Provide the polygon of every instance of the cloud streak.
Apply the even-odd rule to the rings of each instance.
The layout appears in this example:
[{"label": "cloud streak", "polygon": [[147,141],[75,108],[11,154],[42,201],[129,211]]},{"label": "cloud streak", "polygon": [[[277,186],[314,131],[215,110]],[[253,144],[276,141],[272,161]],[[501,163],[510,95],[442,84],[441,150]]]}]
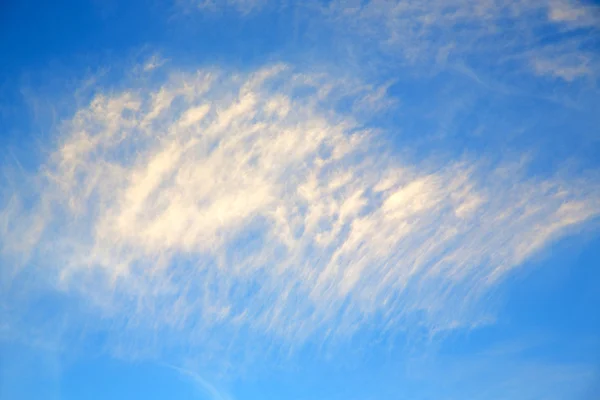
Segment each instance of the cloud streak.
[{"label": "cloud streak", "polygon": [[416,161],[385,150],[387,134],[367,127],[339,106],[348,102],[379,108],[377,102],[387,102],[374,88],[323,74],[304,74],[284,65],[271,65],[246,74],[207,68],[193,72],[173,72],[166,82],[151,89],[131,83],[130,89],[97,94],[89,105],[82,107],[59,128],[59,142],[37,173],[24,183],[12,182],[13,195],[5,195],[0,214],[2,258],[26,260],[46,284],[86,300],[100,316],[122,322],[126,330],[164,335],[200,347],[228,332],[241,342],[240,331],[290,344],[347,336],[371,324],[390,330],[409,330],[415,324],[436,332],[480,323],[478,299],[519,266],[553,242],[594,219],[600,211],[599,189],[593,180],[562,174],[544,178],[528,176],[524,162],[494,164],[467,156],[455,161]]}]

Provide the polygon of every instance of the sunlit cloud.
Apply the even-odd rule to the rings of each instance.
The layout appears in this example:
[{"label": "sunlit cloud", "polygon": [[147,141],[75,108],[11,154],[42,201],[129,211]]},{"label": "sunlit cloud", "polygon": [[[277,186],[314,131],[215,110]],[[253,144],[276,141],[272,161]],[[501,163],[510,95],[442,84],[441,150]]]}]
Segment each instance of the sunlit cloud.
[{"label": "sunlit cloud", "polygon": [[[227,332],[249,331],[287,345],[345,337],[369,325],[392,331],[411,330],[415,324],[434,332],[481,324],[484,307],[479,300],[512,271],[554,241],[581,228],[600,213],[599,188],[595,180],[557,172],[554,176],[536,177],[527,173],[527,163],[518,159],[499,163],[468,155],[456,160],[413,160],[385,148],[389,133],[366,126],[347,101],[376,110],[390,105],[382,89],[325,74],[301,73],[286,65],[273,65],[248,73],[234,73],[216,68],[187,72],[172,71],[168,80],[150,87],[132,82],[127,89],[104,92],[100,86],[94,98],[61,124],[56,145],[35,175],[11,183],[0,210],[0,232],[3,259],[28,261],[39,281],[84,300],[103,318],[123,322],[128,332],[167,334],[172,339],[152,342],[156,346],[180,340],[201,346]],[[9,276],[19,275],[19,262]]]}]

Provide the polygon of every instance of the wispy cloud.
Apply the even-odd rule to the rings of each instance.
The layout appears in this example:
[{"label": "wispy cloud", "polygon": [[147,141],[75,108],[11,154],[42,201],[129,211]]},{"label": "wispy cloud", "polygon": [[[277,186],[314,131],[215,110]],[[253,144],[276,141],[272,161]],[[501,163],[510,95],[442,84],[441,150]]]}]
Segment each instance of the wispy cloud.
[{"label": "wispy cloud", "polygon": [[145,72],[151,71],[155,69],[159,68],[165,64],[168,60],[165,59],[161,57],[157,54],[153,54],[144,64],[142,70]]},{"label": "wispy cloud", "polygon": [[198,7],[199,10],[212,12],[213,11],[222,10],[223,8],[227,8],[235,10],[244,14],[247,14],[253,11],[259,10],[269,3],[269,0],[192,0],[190,4],[186,3],[187,7],[191,5]]},{"label": "wispy cloud", "polygon": [[351,4],[344,2],[333,2],[328,11],[333,21],[339,21],[339,26],[348,27],[344,34],[354,30],[370,38],[370,42],[379,41],[381,50],[413,63],[433,63],[438,66],[457,61],[464,61],[496,70],[500,67],[521,71],[528,66],[530,59],[536,60],[544,55],[551,42],[561,48],[561,52],[552,56],[571,58],[570,64],[580,63],[585,58],[585,68],[572,65],[568,74],[557,74],[548,68],[534,67],[533,73],[546,74],[568,80],[588,76],[598,76],[598,59],[590,47],[597,37],[599,10],[593,6],[583,6],[579,2],[565,1],[470,1],[462,0],[423,2],[419,1],[373,1]]},{"label": "wispy cloud", "polygon": [[98,94],[59,128],[60,141],[36,174],[24,182],[12,182],[0,211],[0,234],[3,258],[27,257],[39,279],[91,302],[101,315],[126,322],[126,329],[182,338],[199,346],[215,333],[245,331],[290,343],[349,335],[369,323],[391,330],[411,329],[409,321],[436,331],[479,323],[478,299],[510,272],[554,241],[587,223],[600,213],[598,181],[561,174],[545,178],[526,175],[526,165],[520,162],[494,164],[467,156],[453,161],[413,161],[385,149],[386,134],[364,127],[359,117],[342,112],[339,104],[385,102],[386,98],[371,87],[324,75],[301,73],[281,64],[246,73],[232,73],[214,68],[188,73],[174,71],[164,84],[148,88],[131,83],[129,90]]},{"label": "wispy cloud", "polygon": [[471,0],[446,0],[424,1],[416,0],[312,1],[295,4],[277,0],[231,0],[222,2],[205,1],[201,3],[200,10],[233,9],[244,15],[263,9],[268,5],[293,9],[296,20],[311,26],[306,36],[314,35],[313,29],[319,30],[318,41],[333,42],[336,53],[347,49],[346,58],[364,66],[375,64],[377,70],[389,68],[391,59],[392,71],[400,64],[421,65],[424,72],[464,63],[495,72],[504,78],[517,74],[533,74],[572,82],[584,78],[597,78],[600,71],[600,60],[594,48],[598,46],[598,31],[600,27],[600,9],[595,5],[575,0],[510,1],[500,0],[475,1]]},{"label": "wispy cloud", "polygon": [[208,399],[213,400],[232,400],[232,397],[223,390],[218,388],[198,373],[190,369],[184,368],[168,365],[167,367],[177,372],[183,376],[191,380],[198,388],[203,394],[208,395]]},{"label": "wispy cloud", "polygon": [[589,66],[589,62],[587,58],[574,56],[576,57],[561,57],[557,59],[535,59],[533,63],[536,73],[543,75],[547,75],[560,78],[568,82],[571,82],[580,77],[590,74],[592,70]]}]

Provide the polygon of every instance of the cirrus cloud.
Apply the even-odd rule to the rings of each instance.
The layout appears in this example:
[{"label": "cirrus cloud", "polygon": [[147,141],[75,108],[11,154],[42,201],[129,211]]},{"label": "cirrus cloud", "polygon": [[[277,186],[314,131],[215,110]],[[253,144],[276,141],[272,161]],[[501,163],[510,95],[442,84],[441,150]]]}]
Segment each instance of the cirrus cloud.
[{"label": "cirrus cloud", "polygon": [[165,82],[150,88],[131,83],[130,88],[97,95],[61,125],[58,144],[28,183],[12,183],[13,194],[5,196],[0,215],[3,258],[25,257],[34,274],[49,286],[84,299],[102,317],[119,321],[131,332],[158,332],[178,341],[200,345],[208,338],[218,343],[223,332],[249,331],[287,344],[347,336],[372,323],[391,330],[408,330],[415,323],[435,332],[479,323],[478,300],[513,270],[554,241],[587,223],[600,213],[599,187],[592,180],[560,173],[550,177],[529,176],[522,162],[492,163],[466,156],[458,160],[418,161],[384,150],[387,134],[368,127],[341,106],[349,101],[375,110],[387,102],[380,89],[324,74],[302,74],[285,65],[273,65],[248,73],[233,73],[215,68],[188,72],[173,72]]}]

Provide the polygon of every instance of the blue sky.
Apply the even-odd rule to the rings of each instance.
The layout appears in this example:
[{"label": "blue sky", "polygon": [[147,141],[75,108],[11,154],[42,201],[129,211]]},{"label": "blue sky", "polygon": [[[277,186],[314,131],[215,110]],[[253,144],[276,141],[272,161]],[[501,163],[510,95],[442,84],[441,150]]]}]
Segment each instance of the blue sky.
[{"label": "blue sky", "polygon": [[600,397],[600,249],[598,226],[600,210],[600,10],[594,2],[573,0],[507,1],[434,0],[294,1],[278,0],[3,2],[0,8],[0,399],[195,399],[218,400],[289,399],[595,399]]}]

